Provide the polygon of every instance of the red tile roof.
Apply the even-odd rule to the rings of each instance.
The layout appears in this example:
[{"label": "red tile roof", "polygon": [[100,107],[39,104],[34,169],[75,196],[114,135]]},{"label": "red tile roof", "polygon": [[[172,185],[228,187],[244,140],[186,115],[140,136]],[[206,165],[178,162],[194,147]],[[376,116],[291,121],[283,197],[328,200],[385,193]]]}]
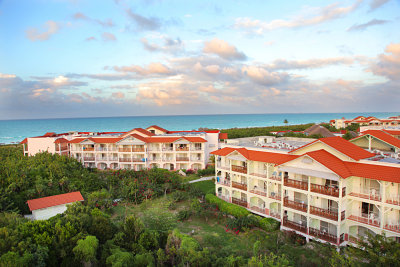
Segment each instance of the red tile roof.
[{"label": "red tile roof", "polygon": [[69,141],[69,143],[79,143],[83,141],[84,140],[89,139],[87,138],[76,138],[74,139]]},{"label": "red tile roof", "polygon": [[292,153],[295,151],[301,150],[301,149],[309,146],[317,142],[322,142],[338,151],[343,154],[355,160],[358,160],[368,158],[375,156],[375,154],[369,152],[346,140],[340,137],[336,136],[335,137],[331,137],[321,138],[303,146],[293,150],[288,153]]},{"label": "red tile roof", "polygon": [[383,130],[383,131],[391,135],[400,135],[400,130],[388,130],[387,129]]},{"label": "red tile roof", "polygon": [[24,140],[20,142],[20,144],[24,144],[27,143],[27,138],[24,139]]},{"label": "red tile roof", "polygon": [[44,134],[43,137],[52,137],[56,135],[56,133],[54,132],[48,132]]},{"label": "red tile roof", "polygon": [[351,172],[350,171],[347,167],[344,161],[343,161],[325,150],[321,149],[321,150],[314,151],[306,153],[305,155],[307,155],[315,160],[340,176],[344,178],[351,176]]},{"label": "red tile roof", "polygon": [[222,148],[222,149],[211,152],[211,154],[223,156],[226,156],[235,151],[236,151],[242,155],[247,159],[249,160],[270,163],[277,164],[281,164],[299,157],[300,156],[294,155],[284,154],[280,153],[268,152],[252,150],[249,150],[245,148],[235,148],[225,147],[227,148]]},{"label": "red tile roof", "polygon": [[153,125],[146,128],[147,131],[149,128],[154,128],[159,130],[165,133],[169,131],[165,129],[156,125]]},{"label": "red tile roof", "polygon": [[355,140],[359,138],[363,137],[367,135],[372,136],[386,143],[396,147],[399,148],[400,148],[400,140],[385,132],[380,130],[368,130],[361,133],[363,134],[350,140]]},{"label": "red tile roof", "polygon": [[189,141],[189,142],[196,143],[207,142],[204,138],[198,137],[183,137],[183,139],[185,139]]},{"label": "red tile roof", "polygon": [[55,144],[62,143],[69,143],[69,141],[67,139],[63,138],[59,138],[54,141]]},{"label": "red tile roof", "polygon": [[75,191],[77,192],[74,192],[63,194],[46,197],[30,200],[27,201],[30,211],[59,205],[71,203],[78,201],[84,201],[83,197],[79,191]]},{"label": "red tile roof", "polygon": [[95,137],[97,138],[89,137],[91,138],[86,138],[94,142],[95,143],[104,143],[102,144],[111,143],[115,143],[121,140],[123,138],[116,137],[118,138],[106,138],[98,137],[100,138]]},{"label": "red tile roof", "polygon": [[[394,167],[379,165],[361,163],[353,162],[345,162],[345,164],[350,171],[352,176],[362,177],[365,178],[384,181],[398,183],[400,183],[400,167]],[[347,177],[342,177],[345,178]]]},{"label": "red tile roof", "polygon": [[144,129],[140,128],[136,128],[130,131],[137,131],[148,136],[154,136],[155,134],[148,131]]}]

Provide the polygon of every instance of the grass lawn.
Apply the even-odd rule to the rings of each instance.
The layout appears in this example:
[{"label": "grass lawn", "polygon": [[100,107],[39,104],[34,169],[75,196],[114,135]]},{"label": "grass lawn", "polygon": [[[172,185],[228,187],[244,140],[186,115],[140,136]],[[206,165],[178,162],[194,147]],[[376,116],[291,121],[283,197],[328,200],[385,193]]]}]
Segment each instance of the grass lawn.
[{"label": "grass lawn", "polygon": [[209,193],[214,194],[215,194],[215,184],[212,180],[208,180],[206,181],[202,181],[194,183],[193,182],[193,186],[197,187],[205,194]]}]

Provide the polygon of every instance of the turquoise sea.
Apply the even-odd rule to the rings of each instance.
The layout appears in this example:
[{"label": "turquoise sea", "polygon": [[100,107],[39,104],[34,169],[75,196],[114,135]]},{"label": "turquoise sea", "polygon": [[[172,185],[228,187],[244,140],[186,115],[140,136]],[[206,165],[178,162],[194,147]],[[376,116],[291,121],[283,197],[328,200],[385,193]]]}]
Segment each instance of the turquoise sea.
[{"label": "turquoise sea", "polygon": [[378,118],[385,118],[391,116],[399,115],[400,112],[373,112],[369,113],[300,113],[266,114],[235,114],[213,115],[191,115],[169,116],[141,116],[119,117],[89,118],[38,119],[20,120],[0,120],[0,143],[5,143],[7,144],[21,141],[26,137],[30,137],[42,135],[47,132],[54,132],[59,133],[71,131],[126,131],[138,127],[147,127],[151,125],[158,125],[168,130],[191,130],[203,127],[221,129],[237,127],[248,127],[271,126],[283,125],[283,122],[286,118],[290,124],[297,124],[327,122],[331,120],[343,117],[348,118],[353,118],[360,115],[369,116],[374,116]]}]

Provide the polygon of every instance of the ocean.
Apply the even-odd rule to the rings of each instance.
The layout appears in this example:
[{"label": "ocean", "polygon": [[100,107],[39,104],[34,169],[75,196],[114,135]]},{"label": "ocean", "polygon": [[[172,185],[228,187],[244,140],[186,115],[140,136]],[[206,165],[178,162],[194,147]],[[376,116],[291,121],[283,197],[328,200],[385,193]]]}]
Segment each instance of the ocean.
[{"label": "ocean", "polygon": [[287,119],[290,125],[298,124],[328,122],[332,119],[342,118],[343,117],[351,119],[360,115],[369,116],[374,116],[378,118],[386,118],[390,116],[395,116],[400,114],[400,112],[372,112],[370,113],[293,113],[271,114],[234,114],[212,115],[190,115],[168,116],[141,116],[119,117],[89,118],[38,119],[20,120],[0,120],[0,143],[8,144],[22,141],[26,137],[40,136],[47,132],[54,132],[59,133],[71,131],[125,131],[140,127],[145,128],[151,125],[157,125],[168,130],[191,130],[203,127],[218,129],[224,129],[238,127],[255,127],[284,125],[283,121]]}]

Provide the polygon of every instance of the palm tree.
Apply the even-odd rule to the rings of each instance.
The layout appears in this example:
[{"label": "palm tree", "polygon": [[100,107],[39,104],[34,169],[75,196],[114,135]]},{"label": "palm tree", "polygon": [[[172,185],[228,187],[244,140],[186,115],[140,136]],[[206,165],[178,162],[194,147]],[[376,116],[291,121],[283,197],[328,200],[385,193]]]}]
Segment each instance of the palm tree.
[{"label": "palm tree", "polygon": [[288,122],[287,118],[286,120],[285,118],[284,123],[287,127]]}]

